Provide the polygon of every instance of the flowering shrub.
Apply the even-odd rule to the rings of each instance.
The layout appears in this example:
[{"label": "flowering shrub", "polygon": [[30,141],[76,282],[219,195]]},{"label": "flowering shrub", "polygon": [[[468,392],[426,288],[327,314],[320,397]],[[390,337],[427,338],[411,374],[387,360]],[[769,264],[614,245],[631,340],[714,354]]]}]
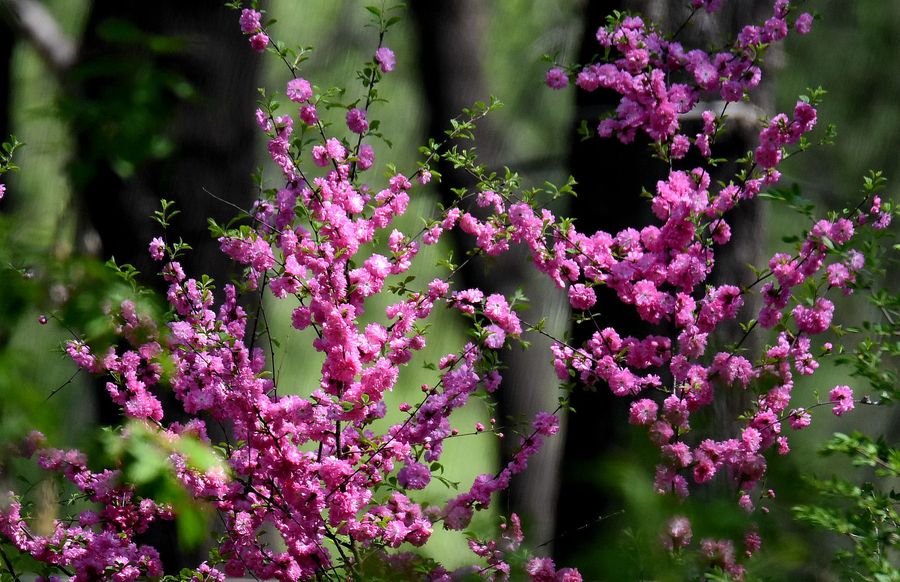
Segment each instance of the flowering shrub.
[{"label": "flowering shrub", "polygon": [[[373,115],[380,80],[398,66],[397,56],[383,42],[396,17],[372,7],[379,40],[361,74],[363,96],[347,105],[301,76],[306,53],[276,41],[257,7],[240,8],[239,26],[253,51],[274,53],[293,74],[284,91],[293,109],[285,115],[272,95],[261,102],[255,118],[284,183],[266,191],[238,225],[210,226],[224,253],[244,269],[239,281],[216,288],[207,276],[185,273],[178,259],[190,249],[167,230],[174,211],[166,201],[156,216],[162,231],[147,247],[168,287],[169,314],[160,322],[126,299],[111,313],[120,342],[107,348],[74,337],[65,348],[78,367],[105,379],[106,392],[129,420],[119,431],[118,465],[95,472],[81,452],[50,448],[36,432],[20,443],[16,452],[65,477],[93,504],[42,536],[29,525],[21,498],[12,493],[0,516],[0,531],[19,551],[76,580],[130,580],[164,575],[157,551],[132,540],[157,520],[202,519],[190,500],[201,502],[216,513],[222,531],[208,560],[173,580],[224,580],[226,575],[289,580],[323,578],[452,580],[469,575],[500,580],[523,572],[534,580],[581,580],[579,572],[525,552],[519,518],[513,514],[502,524],[498,539],[469,539],[477,564],[452,572],[410,550],[426,544],[436,527],[463,531],[559,429],[558,415],[566,406],[536,414],[509,462],[436,505],[422,504],[416,495],[440,474],[444,443],[461,434],[450,418],[475,395],[495,392],[501,384],[499,352],[543,328],[518,317],[517,298],[452,287],[461,266],[445,261],[450,273],[421,286],[408,274],[423,245],[433,245],[454,228],[474,238],[476,254],[499,257],[517,244],[529,250],[533,265],[567,293],[572,309],[592,317],[601,285],[660,332],[639,338],[613,328],[599,329],[581,346],[554,337],[551,357],[560,381],[570,388],[608,385],[659,450],[654,491],[683,498],[721,473],[733,484],[735,503],[748,512],[767,511],[766,455],[790,452],[788,431],[808,427],[814,410],[826,405],[842,416],[861,402],[847,385],[832,388],[827,401],[793,403],[794,375],[811,375],[834,348],[815,339],[834,325],[835,306],[828,294],[854,292],[867,263],[860,249],[889,224],[893,210],[881,197],[883,179],[871,175],[856,206],[811,222],[793,250],[778,253],[746,283],[707,285],[718,249],[730,242],[729,212],[738,205],[781,196],[779,166],[787,157],[810,148],[820,90],[762,124],[758,146],[739,161],[739,171],[729,183],[713,185],[708,171],[729,104],[747,97],[761,81],[764,49],[790,32],[809,33],[813,17],[777,0],[768,21],[747,25],[730,46],[715,54],[687,47],[636,15],[615,14],[597,32],[598,62],[550,68],[545,81],[553,89],[608,90],[621,96],[614,113],[596,124],[596,136],[630,142],[642,133],[652,141],[651,153],[673,168],[650,196],[655,224],[614,233],[581,231],[543,206],[544,199],[571,192],[574,184],[538,190],[522,188],[515,173],[499,176],[479,164],[473,150],[461,146],[499,102],[479,103],[451,121],[445,141],[429,141],[417,169],[403,173],[390,166],[386,183],[370,172],[376,161],[370,140],[383,137]],[[293,300],[292,327],[313,332],[312,348],[323,357],[318,387],[299,394],[284,394],[266,368],[267,356],[241,297],[267,291],[277,299]],[[427,319],[437,307],[454,310],[468,321],[472,340],[440,359],[436,380],[422,386],[419,401],[399,404],[403,419],[379,430],[401,370],[427,345]],[[739,557],[759,551],[762,538],[751,528],[739,553],[734,540],[709,538],[677,514],[663,533],[663,546],[677,553],[693,548],[704,570],[718,568],[737,580],[745,573]],[[413,233],[395,227],[417,191],[439,176],[437,161],[445,160],[474,177],[478,186]],[[728,390],[751,390],[754,397],[737,433],[723,440],[690,430],[692,417]],[[716,352],[710,340],[721,323],[741,318],[745,335],[771,329],[774,339],[759,356],[742,351],[744,340]],[[710,94],[722,98],[723,109],[702,111],[703,131],[692,136],[682,133],[681,119]],[[188,421],[169,421],[159,394],[170,387]],[[175,484],[155,499],[144,495],[142,486],[159,478]],[[362,319],[374,296],[393,296],[384,313]],[[677,166],[694,149],[706,162],[695,168]],[[748,314],[744,299],[759,293],[764,307]],[[716,11],[721,1],[693,1],[693,10]],[[335,108],[347,130],[326,123]],[[226,428],[220,443],[211,429]]]}]

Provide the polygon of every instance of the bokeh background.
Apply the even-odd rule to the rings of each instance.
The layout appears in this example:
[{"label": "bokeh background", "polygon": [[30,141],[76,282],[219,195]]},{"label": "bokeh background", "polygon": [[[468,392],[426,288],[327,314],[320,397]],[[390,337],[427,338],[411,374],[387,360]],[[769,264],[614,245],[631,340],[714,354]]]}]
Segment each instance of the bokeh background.
[{"label": "bokeh background", "polygon": [[[260,87],[280,90],[288,76],[284,64],[252,52],[239,32],[235,14],[217,2],[117,2],[106,0],[0,0],[0,137],[12,133],[27,145],[16,159],[23,170],[7,180],[9,190],[0,210],[0,441],[11,441],[36,426],[55,444],[99,453],[98,425],[119,419],[93,382],[76,372],[60,348],[73,331],[100,338],[105,332],[102,308],[131,294],[131,288],[102,264],[111,256],[142,271],[138,279],[149,289],[160,289],[144,251],[156,225],[148,218],[162,197],[175,200],[182,211],[174,230],[196,249],[187,269],[225,280],[232,274],[205,230],[207,215],[225,222],[239,207],[248,208],[257,192],[250,176],[259,166],[264,184],[278,182],[251,118]],[[428,2],[414,1],[386,42],[397,54],[398,70],[385,78],[381,91],[389,101],[374,112],[393,145],[375,143],[378,160],[413,169],[418,145],[439,134],[460,108],[495,94],[505,105],[478,130],[477,149],[490,167],[518,170],[526,184],[563,183],[571,173],[579,180],[578,199],[558,204],[585,224],[609,229],[644,220],[637,193],[662,170],[645,164],[642,150],[582,144],[574,132],[580,118],[594,118],[609,103],[544,87],[545,54],[569,63],[591,57],[590,38],[603,15],[617,8],[643,9],[674,27],[688,14],[687,3],[649,0],[637,2],[508,0]],[[625,404],[600,395],[577,396],[567,438],[557,439],[495,509],[524,513],[529,544],[598,580],[678,577],[658,553],[655,536],[672,505],[651,492],[653,453],[641,433],[620,428]],[[813,32],[772,51],[768,83],[757,104],[767,114],[790,108],[807,87],[822,86],[828,91],[818,119],[838,126],[836,145],[814,149],[787,162],[783,177],[822,209],[852,205],[867,169],[882,169],[893,186],[900,170],[900,2],[820,0],[808,4],[820,15]],[[869,407],[839,420],[820,414],[811,429],[792,438],[793,455],[772,460],[768,486],[778,491],[774,512],[762,522],[764,551],[748,565],[752,573],[770,580],[837,580],[829,559],[844,542],[793,522],[789,508],[813,495],[803,475],[868,475],[815,452],[830,433],[862,427],[898,440],[897,413]],[[279,40],[316,48],[302,73],[320,87],[349,86],[349,101],[362,95],[354,74],[376,44],[363,3],[350,0],[272,0],[264,4]],[[553,409],[559,394],[540,336],[527,354],[508,353],[507,396],[501,402],[475,403],[454,420],[464,430],[493,416],[510,429],[537,409]],[[529,275],[521,255],[506,264],[477,263],[464,274],[465,283],[511,292],[520,284],[533,305],[522,317],[533,322],[544,317],[554,334],[566,332],[566,300]],[[290,304],[264,299],[278,348],[274,369],[283,385],[305,394],[315,385],[319,363],[305,336],[290,330]],[[744,216],[746,237],[731,262],[770,256],[803,226],[792,212],[777,207]],[[504,453],[502,440],[487,434],[453,440],[445,457],[446,479],[468,485],[475,474],[495,469]],[[680,507],[706,535],[740,535],[748,521],[725,491],[712,491]],[[452,315],[437,313],[424,361],[433,362],[465,341],[465,329]],[[16,465],[2,480],[27,479],[48,520],[55,518],[57,490],[32,469]],[[448,172],[445,187],[415,197],[405,228],[413,228],[466,179]],[[836,384],[853,383],[846,370],[825,366],[811,381],[797,383],[796,399],[807,402]],[[469,560],[463,536],[439,532],[427,551],[454,567]],[[727,37],[730,26],[699,18],[688,31],[691,41],[712,45]],[[419,365],[406,370],[392,403],[402,402],[435,373]],[[414,274],[426,280],[438,272],[434,263],[452,249],[460,257],[466,248],[427,247]],[[875,316],[865,303],[851,298],[838,304],[854,323]],[[475,533],[493,532],[498,516],[485,511],[473,525]],[[148,309],[161,309],[159,298],[149,294],[140,299]],[[766,2],[741,2],[749,12],[764,10]],[[447,488],[437,483],[425,495],[447,496]],[[167,559],[191,561],[175,546]],[[37,322],[44,313],[55,315],[46,326]]]}]

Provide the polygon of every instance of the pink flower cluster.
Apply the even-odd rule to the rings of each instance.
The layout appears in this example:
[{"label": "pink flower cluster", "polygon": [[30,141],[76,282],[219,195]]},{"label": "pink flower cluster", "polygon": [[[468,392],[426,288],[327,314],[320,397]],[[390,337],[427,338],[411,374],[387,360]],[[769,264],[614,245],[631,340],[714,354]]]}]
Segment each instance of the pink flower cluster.
[{"label": "pink flower cluster", "polygon": [[173,515],[170,508],[157,505],[153,500],[138,498],[130,487],[119,484],[119,472],[107,470],[96,474],[87,468],[85,456],[77,451],[66,451],[38,447],[44,437],[38,433],[32,433],[21,448],[25,456],[37,455],[37,464],[44,470],[60,472],[88,499],[101,508],[98,512],[91,509],[83,510],[72,523],[64,520],[54,521],[52,534],[41,535],[33,531],[22,516],[22,505],[16,496],[10,492],[8,505],[0,514],[0,533],[19,550],[66,573],[73,569],[72,581],[79,582],[101,579],[119,581],[129,581],[144,577],[161,576],[162,568],[157,551],[150,546],[134,544],[130,538],[146,531],[150,524],[159,519],[172,519]]},{"label": "pink flower cluster", "polygon": [[[699,49],[687,50],[678,42],[669,38],[637,16],[624,16],[597,31],[596,38],[601,47],[611,52],[608,62],[588,64],[576,75],[576,84],[580,89],[591,92],[600,88],[609,89],[621,95],[615,115],[600,122],[596,130],[603,137],[615,135],[624,143],[632,142],[640,129],[653,141],[670,144],[671,152],[675,159],[683,157],[690,145],[690,139],[679,132],[680,127],[679,116],[690,112],[705,94],[715,92],[726,102],[739,101],[759,84],[762,75],[758,56],[764,46],[787,37],[792,6],[788,0],[776,0],[772,17],[760,26],[746,25],[736,40],[727,50],[711,54]],[[565,88],[570,80],[563,69],[554,66],[546,75],[547,85],[555,89]],[[710,157],[708,145],[711,132],[708,125],[704,132],[696,136],[694,143],[703,156]],[[720,7],[722,0],[693,0],[693,8],[713,12]],[[795,28],[801,35],[810,31],[812,18],[808,13],[795,18]]]},{"label": "pink flower cluster", "polygon": [[774,117],[760,134],[760,144],[755,153],[755,160],[762,168],[774,168],[781,161],[782,149],[785,145],[797,143],[803,134],[810,132],[817,122],[817,111],[808,103],[800,101],[795,107],[792,121],[784,114],[780,114]]},{"label": "pink flower cluster", "polygon": [[385,73],[393,71],[396,65],[396,58],[394,53],[390,48],[381,46],[375,51],[375,60],[379,65],[382,72]]},{"label": "pink flower cluster", "polygon": [[253,49],[258,52],[262,52],[267,48],[270,39],[263,29],[261,22],[261,12],[251,9],[243,9],[239,20],[240,24],[241,30],[245,35],[249,35],[249,41]]},{"label": "pink flower cluster", "polygon": [[[662,402],[646,397],[631,402],[630,423],[646,427],[651,441],[660,447],[662,463],[656,469],[655,489],[661,494],[689,495],[690,483],[704,484],[720,473],[726,474],[739,492],[739,504],[750,512],[755,508],[750,496],[765,474],[767,448],[784,455],[791,449],[781,426],[786,419],[795,431],[810,425],[810,414],[801,408],[788,412],[795,374],[812,375],[819,365],[812,353],[812,337],[828,330],[834,315],[834,303],[821,295],[805,303],[796,299],[793,290],[816,277],[846,292],[863,261],[861,253],[848,248],[857,232],[853,224],[862,225],[881,212],[880,207],[815,223],[795,254],[777,253],[757,281],[743,289],[730,285],[709,287],[698,297],[696,289],[705,282],[712,268],[714,244],[725,244],[723,215],[737,204],[752,199],[762,186],[778,180],[778,171],[769,167],[740,184],[727,184],[715,194],[709,192],[709,178],[699,167],[689,174],[674,170],[667,180],[659,183],[651,205],[662,225],[622,231],[614,236],[600,231],[587,237],[573,228],[564,231],[546,209],[539,218],[527,205],[510,206],[508,221],[518,229],[509,236],[530,245],[534,263],[560,285],[568,285],[570,301],[576,309],[590,309],[593,300],[584,293],[588,286],[602,284],[616,291],[622,303],[631,304],[642,319],[653,324],[667,323],[677,329],[676,341],[664,336],[623,337],[613,328],[598,330],[582,348],[558,342],[552,347],[560,380],[574,379],[580,384],[604,383],[618,396],[636,396],[650,389],[663,395]],[[770,277],[760,290],[765,304],[755,319],[761,327],[779,327],[778,339],[755,364],[738,353],[719,352],[705,359],[709,335],[724,321],[739,317],[745,293]],[[745,426],[736,437],[720,441],[695,437],[686,441],[691,415],[714,402],[716,390],[743,387],[764,379],[773,386],[756,398]],[[701,552],[709,554],[710,561],[737,575],[741,571],[729,542],[704,542]],[[842,385],[829,393],[835,415],[845,414],[855,406],[851,390]],[[796,117],[815,120],[814,110],[801,102]],[[662,368],[673,378],[673,386],[662,386]],[[812,129],[812,122],[793,126],[801,133]],[[676,548],[686,536],[671,536]],[[828,255],[838,256],[838,261],[826,266]],[[783,316],[790,313],[793,327]]]},{"label": "pink flower cluster", "polygon": [[[508,486],[511,476],[523,470],[544,439],[558,430],[554,415],[541,414],[508,467],[496,475],[480,475],[469,490],[441,505],[423,506],[406,495],[424,488],[432,480],[429,464],[440,460],[445,440],[457,434],[449,418],[476,390],[496,391],[502,377],[483,358],[483,349],[499,349],[522,332],[522,325],[504,296],[472,290],[449,295],[449,282],[435,279],[424,292],[407,292],[385,308],[383,320],[360,323],[370,297],[384,293],[388,279],[408,273],[420,244],[392,226],[407,210],[413,183],[402,174],[394,175],[379,192],[351,181],[351,150],[335,137],[311,148],[314,164],[331,168],[319,177],[307,179],[290,142],[292,119],[260,116],[260,125],[270,136],[269,151],[288,181],[272,200],[261,201],[254,213],[258,228],[236,231],[219,239],[222,251],[245,268],[244,285],[251,289],[269,288],[275,297],[300,300],[291,317],[294,328],[315,330],[312,347],[323,356],[319,385],[306,396],[278,394],[275,381],[263,373],[267,362],[248,331],[248,319],[233,285],[224,286],[224,301],[216,309],[213,293],[185,273],[161,238],[150,241],[150,257],[164,261],[162,270],[174,316],[162,335],[126,301],[114,315],[118,331],[132,346],[98,356],[84,342],[72,340],[66,348],[74,361],[85,370],[110,377],[106,390],[129,418],[155,422],[163,432],[192,435],[208,443],[205,417],[228,426],[233,440],[225,460],[233,476],[220,472],[198,473],[177,453],[170,458],[174,472],[191,495],[212,505],[222,516],[228,534],[217,548],[223,562],[203,575],[254,576],[284,580],[308,579],[335,560],[325,541],[369,551],[425,544],[438,521],[453,529],[465,528],[474,511],[489,507],[493,493]],[[444,301],[488,322],[491,332],[481,346],[471,343],[441,359],[439,381],[423,388],[421,402],[405,409],[406,419],[377,434],[369,426],[386,414],[385,395],[395,387],[401,369],[427,344],[418,324],[430,315],[436,303]],[[165,425],[162,407],[154,392],[166,363],[175,371],[167,379],[191,423]],[[300,77],[287,84],[288,98],[307,103],[313,96],[310,84]],[[286,543],[284,551],[269,547],[256,532],[272,527]],[[387,253],[373,252],[370,245],[380,233],[387,238]],[[361,110],[350,110],[349,125],[366,120]],[[390,495],[376,495],[378,487],[396,482]],[[26,546],[22,548],[41,560],[44,555]],[[80,567],[74,558],[60,564]],[[295,210],[305,208],[303,220]]]}]

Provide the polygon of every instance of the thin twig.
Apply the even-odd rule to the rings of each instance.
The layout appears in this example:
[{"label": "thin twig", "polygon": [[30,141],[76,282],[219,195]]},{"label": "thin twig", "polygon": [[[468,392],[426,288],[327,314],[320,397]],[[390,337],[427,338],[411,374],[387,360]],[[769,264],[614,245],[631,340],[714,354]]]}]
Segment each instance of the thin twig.
[{"label": "thin twig", "polygon": [[0,554],[6,567],[7,571],[13,578],[17,582],[21,582],[21,580],[16,572],[12,563],[10,559],[5,551],[0,544]]},{"label": "thin twig", "polygon": [[567,531],[536,546],[535,549],[543,547],[560,539],[588,528],[607,519],[621,515],[625,513],[624,509],[616,511],[605,515],[601,515],[573,529]]},{"label": "thin twig", "polygon": [[83,369],[79,368],[68,378],[68,380],[61,385],[55,389],[49,394],[45,400],[45,402],[50,400],[53,396],[63,389],[67,385],[71,384],[74,379]]}]

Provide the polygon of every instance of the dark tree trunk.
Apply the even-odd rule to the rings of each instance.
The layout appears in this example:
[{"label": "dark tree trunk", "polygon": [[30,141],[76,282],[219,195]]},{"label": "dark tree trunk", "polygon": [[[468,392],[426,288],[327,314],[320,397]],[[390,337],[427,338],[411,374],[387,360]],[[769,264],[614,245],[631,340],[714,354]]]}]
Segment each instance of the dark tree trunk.
[{"label": "dark tree trunk", "polygon": [[[15,47],[15,37],[12,28],[6,20],[7,15],[0,13],[0,145],[9,141],[10,136],[13,130],[11,105],[13,100],[14,85],[12,76],[13,72],[13,54]],[[17,302],[11,297],[8,303],[3,306],[7,313],[0,315],[0,352],[7,347],[11,339],[24,307],[19,297]],[[18,197],[14,195],[6,195],[0,202],[0,213],[6,213],[16,207]],[[10,174],[4,174],[0,181],[8,186]],[[3,293],[4,284],[0,282],[0,293]]]},{"label": "dark tree trunk", "polygon": [[[231,267],[207,232],[207,216],[224,223],[237,214],[236,209],[206,192],[247,210],[255,196],[251,176],[255,163],[253,111],[255,106],[259,56],[252,51],[240,33],[235,13],[216,0],[151,3],[98,0],[92,5],[79,61],[66,79],[72,99],[63,104],[75,132],[78,149],[70,167],[77,198],[82,207],[81,244],[87,250],[104,257],[114,256],[118,264],[133,263],[144,275],[141,280],[163,289],[147,250],[150,239],[160,234],[160,226],[150,218],[163,197],[173,201],[180,212],[169,231],[170,243],[182,238],[194,248],[180,260],[188,276],[211,275],[219,291],[231,276]],[[147,534],[146,541],[159,549],[167,573],[198,564],[206,551],[187,551],[179,542],[172,523],[164,522]],[[101,397],[100,422],[115,423],[119,413],[106,398]],[[177,405],[166,403],[166,416],[171,419]]]},{"label": "dark tree trunk", "polygon": [[[623,522],[602,517],[622,509],[623,503],[613,485],[603,478],[604,463],[628,450],[627,411],[623,401],[613,395],[605,385],[599,385],[596,391],[575,390],[569,399],[576,412],[569,416],[563,455],[556,533],[555,557],[560,565],[584,567],[584,574],[591,579],[590,556],[608,525],[621,529]],[[651,189],[665,169],[646,156],[646,141],[640,138],[628,146],[614,139],[593,139],[586,141],[572,141],[571,172],[578,184],[579,196],[572,201],[571,214],[577,218],[579,229],[587,233],[602,229],[612,234],[628,226],[637,227],[650,221],[647,205],[639,196],[642,186]],[[647,326],[641,323],[632,309],[621,306],[616,294],[602,287],[598,292],[598,326],[602,329],[609,326],[640,336],[647,333]],[[587,2],[579,62],[589,62],[598,51],[594,33],[612,10],[621,8],[620,1]],[[618,96],[611,93],[577,91],[575,120],[593,120],[618,104]],[[573,329],[575,346],[583,343],[595,329],[584,324]]]},{"label": "dark tree trunk", "polygon": [[14,38],[12,30],[0,18],[0,142],[6,142],[11,132],[10,113],[10,106],[12,89],[11,68],[12,55],[14,46]]},{"label": "dark tree trunk", "polygon": [[[443,2],[419,0],[411,2],[419,43],[420,68],[429,114],[428,135],[440,141],[449,125],[449,120],[477,101],[487,101],[489,96],[483,65],[486,46],[484,33],[489,15],[489,4],[478,0]],[[502,354],[506,367],[502,388],[498,393],[499,406],[498,425],[508,427],[513,423],[523,432],[538,411],[553,411],[558,405],[558,382],[550,364],[548,340],[535,335],[532,347],[526,352],[517,347]],[[521,249],[514,249],[495,263],[482,260],[473,261],[463,270],[460,285],[511,295],[519,286],[530,300],[530,309],[522,315],[527,319],[536,321],[546,316],[549,325],[548,331],[560,333],[568,311],[565,299],[548,280],[531,267],[528,255]],[[545,441],[544,449],[529,462],[529,470],[514,479],[504,502],[504,510],[517,512],[522,516],[529,541],[536,545],[551,538],[557,492],[557,479],[561,438]],[[480,123],[477,133],[477,148],[480,162],[494,169],[502,156],[504,137],[488,117]],[[444,164],[440,169],[444,176],[440,189],[443,202],[447,206],[455,201],[451,188],[474,187],[472,178]],[[508,428],[501,449],[504,458],[508,458],[518,446],[517,431]],[[473,249],[471,236],[457,236],[457,248],[464,251]]]},{"label": "dark tree trunk", "polygon": [[[599,575],[597,560],[591,557],[600,545],[620,537],[628,516],[605,518],[624,508],[620,484],[614,484],[605,473],[613,460],[636,448],[627,425],[627,402],[614,396],[604,383],[594,392],[575,390],[571,400],[576,412],[569,419],[562,468],[562,480],[556,532],[556,557],[559,564],[581,566],[588,578]],[[580,186],[571,211],[584,233],[601,229],[613,234],[626,227],[640,228],[652,221],[647,202],[638,196],[643,188],[653,192],[657,181],[666,177],[669,168],[649,157],[646,138],[625,146],[616,139],[592,139],[584,142],[574,138],[571,151],[571,171]],[[717,253],[717,263],[711,278],[714,285],[729,282],[747,283],[751,274],[745,265],[759,262],[763,234],[760,204],[752,203],[730,215],[734,241]],[[607,0],[587,2],[579,62],[588,62],[599,52],[594,34],[613,10],[635,10],[673,32],[689,14],[682,4],[651,0]],[[701,16],[683,32],[685,45],[705,47],[725,40],[766,2],[726,3],[728,8],[710,18]],[[598,293],[598,328],[615,327],[622,335],[642,336],[652,331],[629,306],[622,306],[615,294],[605,289]],[[610,92],[577,92],[576,124],[584,118],[592,122],[617,105],[620,97]],[[753,124],[741,121],[713,146],[717,156],[735,158],[747,150],[754,138]],[[726,421],[747,405],[745,394],[729,393],[716,404],[713,421],[716,433],[724,433],[734,428]],[[596,329],[593,324],[582,324],[574,333],[576,346],[582,344]],[[737,325],[715,338],[723,346],[738,339]],[[753,101],[764,109],[771,108],[766,91],[756,91]],[[713,181],[731,177],[734,166],[713,171]],[[699,160],[683,160],[679,167],[692,168]],[[685,134],[700,131],[685,120]]]},{"label": "dark tree trunk", "polygon": [[[12,69],[12,56],[14,45],[13,33],[1,17],[0,19],[0,144],[7,142],[11,133],[10,108],[13,85],[11,77]],[[12,318],[2,317],[0,321],[0,351],[6,346],[13,331]],[[7,212],[10,206],[9,197],[5,196],[0,202],[0,212]],[[7,183],[8,175],[3,178],[2,182]],[[14,313],[14,310],[8,308],[10,313]]]},{"label": "dark tree trunk", "polygon": [[[188,275],[209,274],[224,284],[230,272],[207,228],[207,216],[222,222],[234,217],[236,210],[205,191],[246,209],[254,197],[251,175],[255,162],[253,145],[256,133],[251,117],[255,104],[259,56],[250,50],[238,29],[234,13],[215,0],[195,2],[131,3],[102,0],[94,3],[83,42],[81,63],[71,77],[80,103],[73,119],[79,142],[79,158],[72,164],[76,187],[83,200],[90,226],[98,234],[103,256],[114,254],[119,262],[131,262],[151,275],[158,268],[150,263],[146,248],[151,237],[159,234],[159,226],[149,218],[163,197],[174,201],[181,212],[171,230],[195,248],[182,262]],[[157,151],[154,144],[161,133],[168,143],[160,146],[172,151]],[[106,108],[110,117],[121,112],[125,119],[106,119]],[[106,120],[109,128],[96,126]],[[113,143],[98,143],[112,137]],[[160,51],[160,43],[171,43]]]}]

